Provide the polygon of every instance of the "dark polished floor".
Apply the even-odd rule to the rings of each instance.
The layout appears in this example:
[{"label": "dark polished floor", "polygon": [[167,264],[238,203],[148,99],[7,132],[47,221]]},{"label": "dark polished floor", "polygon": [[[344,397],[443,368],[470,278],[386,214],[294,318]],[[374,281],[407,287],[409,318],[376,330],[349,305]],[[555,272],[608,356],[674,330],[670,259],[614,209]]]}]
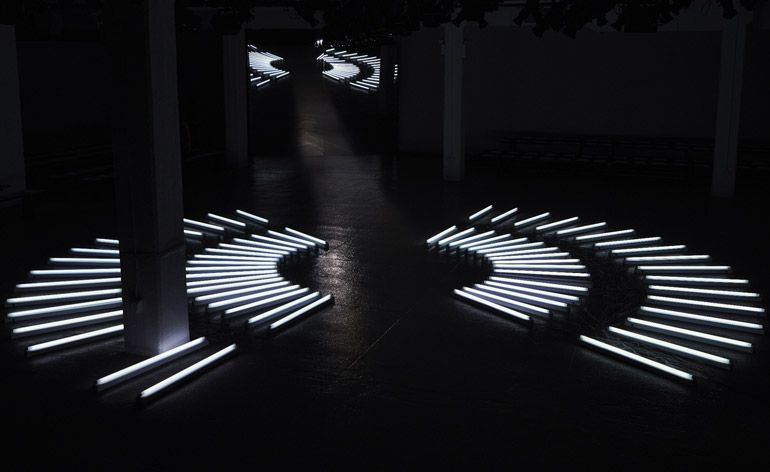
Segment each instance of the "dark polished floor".
[{"label": "dark polished floor", "polygon": [[[297,77],[252,96],[252,114],[267,102],[304,94],[283,131],[270,153],[254,147],[266,136],[258,130],[252,136],[253,163],[249,172],[228,172],[200,162],[185,175],[185,206],[188,217],[242,208],[329,240],[330,250],[292,270],[307,285],[335,295],[336,303],[272,338],[237,335],[244,348],[236,357],[146,407],[135,406],[133,393],[151,380],[141,380],[99,397],[89,390],[94,379],[125,365],[133,358],[121,353],[121,341],[109,341],[29,360],[19,355],[10,341],[2,341],[4,461],[22,469],[56,461],[63,468],[167,470],[189,466],[213,468],[235,463],[247,466],[338,468],[349,464],[368,469],[416,467],[418,459],[443,468],[510,467],[520,465],[647,468],[768,465],[767,440],[770,435],[770,348],[759,338],[757,353],[736,358],[735,370],[688,387],[577,346],[572,331],[537,323],[531,330],[452,299],[451,289],[481,277],[484,270],[426,252],[424,238],[490,203],[601,221],[682,242],[732,266],[768,299],[770,286],[768,228],[760,223],[769,211],[760,187],[745,185],[733,203],[710,202],[706,182],[511,171],[473,164],[465,183],[442,183],[438,160],[391,154],[365,134],[378,135],[373,97],[344,97],[347,90],[316,80],[298,66]],[[112,187],[106,182],[30,196],[22,209],[2,209],[0,292],[4,295],[33,268],[70,247],[114,234]],[[198,321],[193,325],[223,339],[233,333]],[[366,107],[350,127],[353,104]],[[329,126],[328,113],[340,113]]]}]

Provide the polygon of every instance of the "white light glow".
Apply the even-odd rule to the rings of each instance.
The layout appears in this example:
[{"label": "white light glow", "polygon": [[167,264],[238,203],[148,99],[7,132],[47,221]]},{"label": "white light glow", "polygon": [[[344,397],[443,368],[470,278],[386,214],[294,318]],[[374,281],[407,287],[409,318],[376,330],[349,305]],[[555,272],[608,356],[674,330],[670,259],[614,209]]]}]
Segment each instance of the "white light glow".
[{"label": "white light glow", "polygon": [[[535,248],[544,246],[544,242],[538,241],[537,242],[503,245],[495,247],[484,249],[477,250],[478,253],[490,255],[502,252],[513,251],[515,252],[524,249],[531,248]],[[557,248],[553,248],[554,250]]]},{"label": "white light glow", "polygon": [[642,253],[668,252],[677,251],[682,251],[686,250],[686,245],[670,245],[666,246],[651,246],[631,248],[617,249],[612,250],[611,253],[614,255],[622,255]]},{"label": "white light glow", "polygon": [[550,217],[550,212],[546,212],[523,220],[514,223],[514,227],[518,227],[525,226],[529,224],[537,222]]},{"label": "white light glow", "polygon": [[648,282],[654,282],[676,284],[676,283],[704,285],[745,286],[749,284],[749,280],[743,279],[720,278],[704,277],[669,276],[655,275],[647,275],[643,278]]},{"label": "white light glow", "polygon": [[514,283],[498,281],[490,280],[484,284],[491,286],[533,294],[555,299],[571,303],[577,303],[581,300],[579,297],[551,291],[542,290],[524,286]]},{"label": "white light glow", "polygon": [[249,240],[238,238],[234,238],[234,241],[239,243],[257,247],[260,248],[266,248],[270,250],[275,250],[292,252],[296,252],[298,249],[282,245],[278,245],[257,241]]},{"label": "white light glow", "polygon": [[268,298],[263,299],[247,304],[238,306],[225,310],[223,317],[227,318],[231,317],[238,316],[242,313],[256,310],[272,306],[278,304],[284,300],[296,298],[305,294],[310,290],[307,288],[302,288],[290,292],[284,293]]},{"label": "white light glow", "polygon": [[196,295],[209,292],[218,292],[231,290],[244,287],[249,287],[283,281],[283,277],[265,277],[257,279],[251,278],[245,281],[226,283],[219,283],[189,288],[187,290],[188,296],[192,295]]},{"label": "white light glow", "polygon": [[69,346],[77,344],[86,341],[114,335],[123,331],[123,324],[97,330],[57,339],[46,342],[28,346],[26,350],[27,354],[32,354]]},{"label": "white light glow", "polygon": [[202,238],[204,236],[202,232],[186,229],[184,229],[184,235],[198,238]]},{"label": "white light glow", "polygon": [[285,226],[284,230],[289,233],[293,235],[302,239],[306,239],[307,240],[314,243],[320,247],[328,248],[328,243],[325,241],[297,230]]},{"label": "white light glow", "polygon": [[16,285],[16,289],[21,290],[44,290],[49,289],[72,288],[93,286],[116,285],[120,285],[122,278],[116,277],[114,278],[102,278],[92,279],[70,280],[50,282],[21,283]]},{"label": "white light glow", "polygon": [[488,291],[508,297],[518,299],[529,301],[537,304],[546,305],[551,308],[562,310],[568,309],[568,305],[566,303],[521,292],[512,287],[506,287],[504,288],[489,284],[474,284],[476,289]]},{"label": "white light glow", "polygon": [[[227,265],[220,266],[215,264],[211,265],[187,267],[185,268],[187,272],[224,271],[251,270],[264,270],[277,267],[275,263],[248,263],[244,264],[226,263]],[[190,264],[199,261],[189,261]],[[210,262],[216,262],[215,260]]]},{"label": "white light glow", "polygon": [[575,264],[566,264],[562,265],[549,263],[553,261],[546,261],[546,263],[540,264],[527,263],[505,262],[506,261],[498,262],[497,261],[493,263],[495,268],[507,268],[530,269],[543,269],[559,271],[581,271],[586,269],[585,265]]},{"label": "white light glow", "polygon": [[509,269],[495,269],[495,274],[510,274],[543,277],[571,278],[578,279],[586,279],[590,278],[590,274],[578,272],[568,272],[533,270]]},{"label": "white light glow", "polygon": [[519,255],[505,256],[489,257],[489,260],[521,261],[544,260],[556,260],[560,262],[564,260],[574,261],[576,262],[580,260],[576,259],[561,259],[570,255],[566,252],[547,252],[545,253],[540,253]]},{"label": "white light glow", "polygon": [[310,248],[311,247],[316,248],[316,243],[303,239],[289,235],[276,231],[268,230],[268,234],[276,238],[286,240],[292,242],[297,243],[306,248]]},{"label": "white light glow", "polygon": [[730,360],[726,358],[666,341],[618,328],[614,327],[609,327],[609,331],[614,334],[631,339],[657,347],[661,349],[673,352],[680,355],[718,365],[718,366],[728,368],[730,367]]},{"label": "white light glow", "polygon": [[98,269],[52,269],[34,270],[30,271],[30,275],[34,277],[37,276],[41,277],[58,276],[73,276],[88,275],[92,276],[97,275],[120,275],[120,268],[100,268]]},{"label": "white light glow", "polygon": [[474,213],[468,217],[468,220],[471,221],[478,219],[487,214],[493,210],[493,205],[488,205],[488,206]]},{"label": "white light glow", "polygon": [[100,238],[96,238],[95,240],[96,244],[101,244],[105,245],[118,246],[119,244],[119,240],[114,239]]},{"label": "white light glow", "polygon": [[472,227],[465,230],[440,240],[436,243],[440,246],[442,246],[473,233],[476,231],[475,228]]},{"label": "white light glow", "polygon": [[49,263],[54,264],[62,264],[66,265],[70,264],[81,265],[108,265],[117,266],[121,263],[119,258],[76,258],[58,257],[54,257],[49,259]]},{"label": "white light glow", "polygon": [[514,215],[518,212],[518,208],[514,208],[512,209],[507,211],[499,215],[494,217],[491,219],[491,223],[495,224],[496,223],[504,220]]},{"label": "white light glow", "polygon": [[506,260],[512,257],[516,258],[515,257],[523,255],[540,255],[548,253],[555,253],[559,249],[555,247],[548,247],[544,248],[528,249],[523,250],[509,251],[498,253],[491,254],[486,256],[488,260],[493,261],[502,260]]},{"label": "white light glow", "polygon": [[246,224],[242,222],[238,221],[211,213],[208,213],[207,216],[208,218],[217,222],[221,224],[224,224],[239,228],[244,229],[246,228]]},{"label": "white light glow", "polygon": [[669,305],[684,306],[694,308],[698,308],[711,311],[713,310],[733,313],[737,313],[759,315],[764,315],[765,311],[763,308],[749,306],[705,301],[699,300],[678,298],[653,295],[648,295],[647,298],[649,302],[656,302]]},{"label": "white light glow", "polygon": [[317,292],[313,292],[313,293],[289,302],[272,309],[248,319],[246,324],[251,325],[258,324],[275,317],[289,312],[298,307],[302,306],[319,297],[321,293]]},{"label": "white light glow", "polygon": [[547,309],[507,297],[469,287],[463,287],[463,291],[474,295],[481,298],[490,299],[495,303],[501,304],[505,306],[512,306],[527,313],[543,316],[549,316],[551,312]]},{"label": "white light glow", "polygon": [[300,244],[266,236],[253,234],[252,233],[251,238],[256,240],[275,245],[277,249],[287,250],[294,249],[300,249],[304,250],[308,248],[307,244]]},{"label": "white light glow", "polygon": [[691,262],[706,262],[711,260],[710,256],[706,255],[680,255],[676,256],[658,256],[626,257],[625,262],[634,264],[639,263],[647,263],[651,262],[664,263]]},{"label": "white light glow", "polygon": [[655,307],[641,306],[639,310],[641,314],[677,321],[731,329],[761,333],[763,332],[763,325],[756,323],[752,323],[723,318],[707,316],[703,315],[685,312],[664,309]]},{"label": "white light glow", "polygon": [[730,270],[730,266],[724,266],[688,265],[667,265],[657,266],[651,265],[653,266],[637,266],[637,269],[644,272],[691,272],[695,273],[702,272],[704,273],[709,272],[727,272]]},{"label": "white light glow", "polygon": [[[235,277],[217,278],[210,280],[206,280],[189,282],[185,283],[188,288],[195,287],[215,287],[218,285],[227,285],[232,283],[251,282],[268,278],[274,277],[277,272],[273,272],[263,275],[245,276]],[[192,293],[188,290],[188,294]]]},{"label": "white light glow", "polygon": [[238,244],[221,243],[220,246],[221,248],[225,248],[251,252],[251,253],[260,255],[269,254],[285,256],[292,254],[292,251],[280,250],[269,249],[265,248],[260,248],[254,247],[249,244],[252,242],[238,238],[234,238],[234,242],[243,242],[242,246]]},{"label": "white light glow", "polygon": [[122,300],[120,297],[110,298],[76,303],[63,305],[49,306],[41,308],[32,309],[9,312],[6,318],[11,321],[47,316],[58,316],[75,312],[120,307]]},{"label": "white light glow", "polygon": [[243,211],[244,210],[236,210],[236,214],[252,222],[255,222],[264,225],[269,225],[269,220],[261,217],[254,214]]},{"label": "white light glow", "polygon": [[8,299],[6,303],[10,305],[30,304],[56,300],[70,300],[108,297],[118,295],[121,293],[121,289],[105,289],[103,290],[98,290],[78,292],[74,292],[51,294],[33,296],[17,297]]},{"label": "white light glow", "polygon": [[[486,243],[477,245],[473,245],[468,248],[471,251],[477,251],[487,249],[491,249],[497,247],[527,242],[529,238],[523,237],[519,238],[509,240],[500,241],[493,243]],[[505,236],[510,236],[506,234]]]},{"label": "white light glow", "polygon": [[90,325],[120,320],[122,317],[122,310],[117,310],[108,312],[61,320],[37,324],[14,328],[11,332],[12,338],[16,338],[26,336],[33,336],[51,332],[75,328]]},{"label": "white light glow", "polygon": [[580,219],[577,217],[573,217],[561,220],[538,226],[535,228],[537,232],[549,230],[562,226],[568,225],[576,222]]},{"label": "white light glow", "polygon": [[454,232],[458,229],[456,225],[454,225],[432,236],[426,240],[426,244],[432,244],[444,237]]},{"label": "white light glow", "polygon": [[495,234],[495,231],[486,231],[488,232],[481,233],[461,239],[453,241],[449,243],[449,247],[456,247],[463,244],[470,243]]},{"label": "white light glow", "polygon": [[568,292],[571,293],[588,294],[588,288],[581,286],[540,281],[525,279],[507,277],[491,276],[490,280],[507,283],[513,283],[520,285],[539,287]]},{"label": "white light glow", "polygon": [[682,294],[692,296],[710,298],[730,298],[750,300],[757,300],[761,297],[758,293],[750,292],[707,289],[676,286],[650,285],[647,290],[658,293],[673,294]]},{"label": "white light glow", "polygon": [[325,295],[319,299],[283,317],[269,325],[269,330],[275,330],[305,314],[310,312],[326,304],[330,303],[333,299],[331,295]]},{"label": "white light glow", "polygon": [[626,322],[635,327],[668,335],[715,345],[747,351],[751,351],[752,347],[751,343],[730,338],[708,334],[703,332],[686,329],[660,323],[653,322],[629,317]]},{"label": "white light glow", "polygon": [[278,288],[260,291],[256,293],[249,294],[210,303],[206,307],[211,311],[221,309],[245,302],[250,302],[254,300],[268,298],[272,296],[289,292],[294,291],[300,288],[299,284],[298,285],[285,286]]},{"label": "white light glow", "polygon": [[655,369],[685,380],[692,381],[693,377],[692,374],[686,372],[636,354],[616,347],[606,343],[584,335],[580,335],[580,340],[585,343],[598,348]]},{"label": "white light glow", "polygon": [[220,226],[202,222],[185,218],[184,217],[183,222],[187,225],[201,229],[221,233],[225,233],[225,228]]},{"label": "white light glow", "polygon": [[587,235],[577,236],[575,238],[576,241],[584,241],[582,242],[604,239],[612,238],[618,236],[628,236],[634,234],[635,230],[633,229],[624,229],[626,230],[621,230],[609,232],[591,234]]},{"label": "white light glow", "polygon": [[74,254],[87,254],[92,255],[115,256],[119,256],[119,250],[113,249],[106,249],[84,248],[73,248],[69,251]]},{"label": "white light glow", "polygon": [[288,286],[289,282],[282,280],[275,280],[273,279],[265,279],[262,283],[254,284],[249,286],[195,297],[195,304],[201,304],[234,296],[248,294],[258,296],[257,294],[268,296],[268,294],[273,294],[272,289]]},{"label": "white light glow", "polygon": [[221,255],[200,254],[196,254],[193,258],[200,260],[211,260],[238,261],[265,262],[276,262],[282,258],[279,256],[243,256]]},{"label": "white light glow", "polygon": [[234,255],[250,257],[269,257],[275,260],[281,259],[283,256],[278,254],[259,252],[260,251],[240,250],[229,249],[215,248],[205,248],[204,251],[206,253],[226,255]]},{"label": "white light glow", "polygon": [[527,315],[490,301],[463,291],[455,288],[454,294],[465,299],[472,301],[485,306],[503,314],[521,321],[531,322],[531,317]]},{"label": "white light glow", "polygon": [[200,279],[214,279],[227,277],[248,276],[271,274],[279,275],[275,269],[270,270],[251,270],[229,271],[218,272],[198,273],[190,273],[186,274],[187,280]]},{"label": "white light glow", "polygon": [[[509,234],[500,235],[484,239],[479,241],[475,241],[468,243],[460,245],[460,249],[467,250],[472,250],[478,247],[482,246],[496,242],[503,242],[500,240],[506,240],[512,236]],[[510,242],[509,240],[505,242]]]},{"label": "white light glow", "polygon": [[218,361],[235,352],[236,348],[236,344],[231,344],[225,348],[184,369],[156,384],[146,389],[139,394],[139,399],[147,399],[167,389],[175,384]]},{"label": "white light glow", "polygon": [[598,248],[610,248],[618,246],[627,246],[637,244],[643,244],[657,242],[663,238],[655,236],[657,237],[650,237],[630,239],[616,240],[612,241],[600,242],[595,243],[594,246]]},{"label": "white light glow", "polygon": [[593,230],[608,226],[606,222],[600,222],[596,223],[587,225],[579,226],[573,228],[563,229],[556,232],[557,237],[562,237]]}]

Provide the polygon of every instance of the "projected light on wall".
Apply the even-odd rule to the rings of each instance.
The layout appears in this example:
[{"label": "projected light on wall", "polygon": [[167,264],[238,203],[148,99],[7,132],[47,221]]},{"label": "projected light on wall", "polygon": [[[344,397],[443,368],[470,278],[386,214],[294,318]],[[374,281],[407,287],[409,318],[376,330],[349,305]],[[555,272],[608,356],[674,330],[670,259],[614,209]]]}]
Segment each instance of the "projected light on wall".
[{"label": "projected light on wall", "polygon": [[605,222],[583,222],[576,216],[555,219],[550,212],[520,213],[518,208],[495,211],[488,205],[425,241],[430,250],[452,257],[481,258],[492,270],[491,276],[480,283],[455,289],[454,296],[518,323],[550,322],[571,312],[579,317],[581,305],[592,292],[592,275],[578,254],[589,257],[600,267],[624,267],[629,276],[637,278],[644,288],[643,303],[627,314],[620,313],[623,320],[620,324],[613,322],[592,331],[575,333],[579,343],[596,351],[675,379],[689,382],[699,377],[714,375],[710,368],[730,369],[736,357],[752,351],[758,335],[765,331],[759,317],[766,315],[759,294],[751,291],[748,280],[732,277],[730,266],[714,264],[708,254],[689,254],[686,244],[670,244],[659,236],[637,235],[634,229],[613,229]]},{"label": "projected light on wall", "polygon": [[[356,90],[367,92],[374,92],[378,90],[380,83],[380,73],[381,61],[379,57],[331,48],[326,50],[316,58],[322,65],[324,75],[336,82],[346,84]],[[398,66],[394,65],[394,81],[398,79]]]},{"label": "projected light on wall", "polygon": [[[312,256],[328,246],[326,241],[293,228],[270,228],[269,219],[239,209],[232,215],[207,214],[202,220],[183,219],[189,254],[186,270],[186,287],[191,311],[216,320],[226,320],[231,328],[235,325],[267,333],[285,329],[333,302],[333,297],[290,282],[281,275],[281,268],[302,258]],[[97,238],[92,247],[73,247],[68,256],[49,258],[49,268],[30,271],[31,281],[16,285],[16,294],[7,300],[6,320],[12,324],[11,336],[21,343],[27,355],[37,355],[107,339],[119,338],[123,334],[119,241],[115,239]],[[148,400],[202,371],[213,367],[236,353],[235,346],[210,345],[206,338],[201,337],[105,376],[96,382],[95,388],[101,391],[162,368],[182,368],[162,381],[142,391],[137,398]]]},{"label": "projected light on wall", "polygon": [[281,57],[266,51],[261,51],[256,47],[252,45],[248,45],[248,56],[250,72],[250,82],[254,88],[260,88],[289,75],[289,72],[283,69],[283,63],[284,59]]}]

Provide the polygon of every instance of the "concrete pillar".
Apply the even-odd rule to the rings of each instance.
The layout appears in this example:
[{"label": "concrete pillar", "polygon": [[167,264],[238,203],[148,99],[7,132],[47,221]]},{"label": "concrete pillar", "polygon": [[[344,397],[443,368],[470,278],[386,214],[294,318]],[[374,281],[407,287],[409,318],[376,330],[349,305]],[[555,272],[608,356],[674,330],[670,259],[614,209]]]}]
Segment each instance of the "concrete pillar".
[{"label": "concrete pillar", "polygon": [[719,90],[717,102],[717,114],[712,181],[712,195],[716,197],[732,197],[735,189],[741,103],[741,94],[744,64],[746,36],[746,28],[748,21],[748,15],[740,14],[731,19],[726,21],[722,34],[719,85]]},{"label": "concrete pillar", "polygon": [[395,103],[395,87],[394,76],[397,53],[397,45],[393,43],[382,44],[380,51],[380,56],[381,60],[380,67],[379,92],[378,90],[380,111],[385,114],[389,114],[394,111]]},{"label": "concrete pillar", "polygon": [[443,46],[444,62],[444,98],[443,121],[443,175],[445,180],[458,181],[463,179],[465,170],[465,158],[462,117],[462,78],[464,50],[462,26],[458,27],[448,22],[444,27],[444,42]]},{"label": "concrete pillar", "polygon": [[22,195],[25,189],[25,171],[18,74],[15,29],[13,25],[6,25],[0,24],[0,207],[5,202],[16,200]]},{"label": "concrete pillar", "polygon": [[183,214],[179,119],[178,112],[175,15],[174,0],[117,0],[105,3],[105,23],[112,55],[112,121],[118,227],[120,247],[126,351],[149,356],[162,352],[189,340],[188,316],[185,282],[185,249],[182,220]]},{"label": "concrete pillar", "polygon": [[242,28],[238,34],[222,35],[224,98],[226,160],[228,167],[235,168],[245,167],[249,164],[248,153],[248,96],[247,91],[248,81],[247,54],[244,29]]}]

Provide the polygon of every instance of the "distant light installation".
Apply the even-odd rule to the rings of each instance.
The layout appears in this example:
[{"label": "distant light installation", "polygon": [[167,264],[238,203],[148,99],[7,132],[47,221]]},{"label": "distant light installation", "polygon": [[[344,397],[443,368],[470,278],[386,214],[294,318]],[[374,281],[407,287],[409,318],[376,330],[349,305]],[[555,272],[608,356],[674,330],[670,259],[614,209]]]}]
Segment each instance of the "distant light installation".
[{"label": "distant light installation", "polygon": [[283,70],[283,65],[284,59],[281,57],[266,51],[261,51],[255,46],[247,45],[250,74],[249,80],[254,88],[259,88],[275,82],[289,75],[289,71]]},{"label": "distant light installation", "polygon": [[[269,219],[239,208],[232,214],[207,213],[202,219],[184,218],[182,222],[190,255],[185,266],[186,289],[191,312],[226,321],[229,326],[238,325],[262,332],[272,333],[288,328],[335,301],[331,294],[323,294],[285,279],[280,272],[285,265],[330,248],[326,241],[294,228],[271,228]],[[120,243],[118,239],[96,238],[93,247],[73,247],[67,257],[53,257],[48,260],[49,268],[29,271],[32,281],[16,284],[16,294],[6,300],[6,319],[11,325],[11,337],[21,343],[26,355],[38,355],[104,340],[120,340],[124,330],[124,319],[120,267]],[[166,379],[141,391],[140,400],[152,398],[235,353],[236,346],[209,345],[207,338],[200,337],[122,368],[97,380],[94,385],[98,392],[123,383],[136,388],[146,373],[170,371]]]},{"label": "distant light installation", "polygon": [[[342,50],[337,50],[333,48],[328,48],[315,59],[323,66],[322,74],[336,83],[347,84],[351,89],[369,93],[378,91],[380,84],[380,77],[381,61],[379,57]],[[398,77],[398,65],[394,65],[394,82]]]},{"label": "distant light installation", "polygon": [[[593,285],[590,266],[576,256],[590,251],[595,264],[607,264],[624,269],[629,275],[640,280],[645,290],[644,305],[638,307],[636,314],[626,317],[624,326],[606,326],[599,331],[577,335],[578,344],[657,373],[690,383],[696,376],[721,375],[700,366],[730,369],[734,362],[725,352],[753,352],[753,342],[745,337],[764,334],[763,318],[766,314],[758,292],[751,291],[749,280],[731,277],[732,267],[725,265],[713,265],[711,255],[690,253],[685,244],[669,244],[659,236],[636,236],[635,229],[612,229],[606,221],[583,223],[579,217],[553,218],[550,212],[522,214],[517,207],[494,214],[494,205],[487,205],[463,220],[428,238],[425,245],[439,257],[458,257],[474,261],[481,259],[493,272],[485,281],[453,290],[455,297],[510,320],[527,323],[552,323],[580,310]],[[725,351],[709,352],[714,347]]]}]

